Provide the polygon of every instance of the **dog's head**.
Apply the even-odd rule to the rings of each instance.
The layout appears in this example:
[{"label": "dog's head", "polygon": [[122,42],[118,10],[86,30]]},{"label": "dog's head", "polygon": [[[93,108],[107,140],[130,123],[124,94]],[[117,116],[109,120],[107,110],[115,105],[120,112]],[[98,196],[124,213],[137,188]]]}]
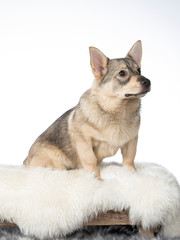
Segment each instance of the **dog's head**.
[{"label": "dog's head", "polygon": [[150,91],[150,84],[151,86],[150,80],[141,75],[141,68],[142,46],[141,41],[137,41],[130,50],[125,58],[113,59],[111,60],[104,55],[101,51],[94,47],[90,47],[90,51],[91,65],[92,71],[95,77],[96,86],[100,92],[108,96],[115,97],[121,99],[138,98],[143,96]]}]

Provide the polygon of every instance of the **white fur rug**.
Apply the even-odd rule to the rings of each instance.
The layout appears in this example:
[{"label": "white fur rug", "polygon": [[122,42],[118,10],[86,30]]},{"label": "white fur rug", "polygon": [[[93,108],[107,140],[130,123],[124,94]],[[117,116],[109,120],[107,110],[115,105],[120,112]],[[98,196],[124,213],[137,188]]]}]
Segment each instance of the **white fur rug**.
[{"label": "white fur rug", "polygon": [[93,175],[83,170],[64,171],[41,168],[37,168],[27,169],[22,166],[18,167],[10,166],[0,166],[0,219],[11,221],[17,224],[22,232],[27,235],[32,235],[42,239],[45,238],[65,235],[74,231],[82,226],[84,222],[101,212],[105,212],[108,210],[113,210],[120,211],[124,209],[129,209],[130,213],[130,219],[133,224],[141,223],[144,228],[150,228],[162,225],[161,235],[168,237],[180,237],[180,188],[174,176],[162,167],[154,164],[140,163],[136,164],[137,172],[131,172],[127,169],[119,165],[111,163],[112,164],[105,164],[101,166],[101,175],[104,180],[103,182],[94,179]]}]

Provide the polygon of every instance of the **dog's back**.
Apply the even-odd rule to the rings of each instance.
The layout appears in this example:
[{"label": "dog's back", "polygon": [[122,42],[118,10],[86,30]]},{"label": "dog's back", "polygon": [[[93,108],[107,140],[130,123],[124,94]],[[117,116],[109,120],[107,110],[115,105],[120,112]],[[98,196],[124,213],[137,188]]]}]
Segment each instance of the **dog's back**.
[{"label": "dog's back", "polygon": [[[68,120],[71,113],[73,112],[74,108],[72,108],[66,112],[60,117],[45,131],[40,135],[31,147],[27,158],[25,159],[24,164],[27,166],[35,166],[48,167],[59,168],[64,169],[73,168],[72,164],[67,164],[67,160],[70,159],[74,160],[77,156],[73,150],[71,142],[68,124]],[[63,159],[66,164],[60,163]],[[43,155],[43,160],[42,158]]]}]

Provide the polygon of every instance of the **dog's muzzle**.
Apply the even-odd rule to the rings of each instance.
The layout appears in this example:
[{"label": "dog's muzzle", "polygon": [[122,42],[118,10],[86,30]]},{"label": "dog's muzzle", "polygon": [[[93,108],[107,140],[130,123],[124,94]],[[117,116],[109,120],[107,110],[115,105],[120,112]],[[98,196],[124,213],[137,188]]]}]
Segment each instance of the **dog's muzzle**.
[{"label": "dog's muzzle", "polygon": [[125,94],[125,97],[136,97],[140,96],[141,97],[146,96],[144,95],[150,91],[150,88],[151,84],[150,80],[142,76],[136,81],[140,82],[140,84],[141,84],[143,88],[141,92],[135,94],[131,93]]}]

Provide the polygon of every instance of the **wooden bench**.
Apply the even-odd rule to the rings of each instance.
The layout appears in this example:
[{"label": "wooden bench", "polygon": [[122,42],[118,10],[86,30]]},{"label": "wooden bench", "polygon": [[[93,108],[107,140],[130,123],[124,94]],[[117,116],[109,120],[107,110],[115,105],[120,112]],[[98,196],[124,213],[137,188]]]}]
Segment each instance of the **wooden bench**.
[{"label": "wooden bench", "polygon": [[[129,219],[129,215],[128,211],[115,212],[111,210],[112,211],[107,211],[109,212],[99,214],[97,217],[87,223],[84,223],[84,226],[101,226],[120,225],[132,225]],[[144,230],[141,226],[142,225],[137,225],[139,232],[143,236],[151,238],[154,237],[154,234],[159,232],[160,228],[152,229],[148,230]],[[14,223],[12,223],[4,221],[5,222],[0,222],[0,227],[6,227],[4,226],[15,227],[19,227]]]},{"label": "wooden bench", "polygon": [[[87,226],[101,226],[118,225],[132,225],[129,219],[129,215],[128,211],[115,212],[111,210],[105,213],[100,214],[95,218],[91,221],[90,221],[87,223],[83,225]],[[142,225],[137,225],[139,233],[144,236],[147,237],[151,238],[154,237],[155,233],[158,233],[160,229],[160,228],[153,229],[147,230],[144,229],[140,226]]]}]

